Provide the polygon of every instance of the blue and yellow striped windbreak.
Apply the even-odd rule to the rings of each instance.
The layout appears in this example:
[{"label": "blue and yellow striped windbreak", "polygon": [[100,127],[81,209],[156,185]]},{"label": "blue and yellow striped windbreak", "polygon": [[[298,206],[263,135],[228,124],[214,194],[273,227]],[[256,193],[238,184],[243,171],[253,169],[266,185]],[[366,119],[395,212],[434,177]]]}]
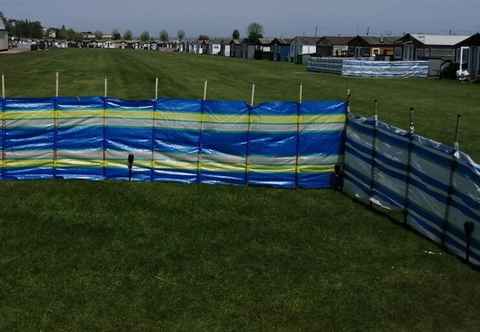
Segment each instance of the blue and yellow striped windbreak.
[{"label": "blue and yellow striped windbreak", "polygon": [[99,180],[104,179],[129,179],[127,158],[130,153],[135,156],[132,179],[138,181],[161,181],[264,185],[287,188],[324,188],[330,186],[334,166],[342,161],[343,141],[346,116],[346,103],[339,101],[276,102],[265,103],[252,107],[242,101],[210,101],[167,99],[131,101],[98,97],[77,97],[79,98],[11,99],[2,100],[2,132],[1,136],[2,156],[1,179],[45,179],[54,178]]}]

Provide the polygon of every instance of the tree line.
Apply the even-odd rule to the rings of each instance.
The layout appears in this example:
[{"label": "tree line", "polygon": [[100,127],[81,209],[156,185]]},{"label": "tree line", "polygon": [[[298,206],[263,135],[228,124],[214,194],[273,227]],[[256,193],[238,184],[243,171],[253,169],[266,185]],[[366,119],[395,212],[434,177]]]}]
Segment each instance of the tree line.
[{"label": "tree line", "polygon": [[[20,38],[40,39],[44,37],[44,30],[40,21],[31,21],[27,19],[23,20],[7,20],[1,11],[0,13],[0,18],[3,22],[9,35]],[[84,39],[82,33],[78,32],[71,28],[68,28],[63,25],[60,29],[54,28],[47,29],[47,35],[51,32],[55,32],[55,38],[62,40],[74,40],[76,41]],[[247,27],[247,40],[251,42],[257,42],[264,34],[264,28],[260,23],[254,22]],[[111,34],[113,40],[132,40],[135,39],[131,30],[126,30],[122,35],[118,29],[114,29]],[[162,30],[159,34],[159,40],[166,43],[169,39],[169,35],[166,30]],[[140,34],[139,39],[143,41],[149,41],[153,39],[148,31],[145,31]],[[176,37],[179,41],[183,41],[186,36],[185,30],[178,30]],[[239,30],[235,29],[232,34],[232,39],[236,40],[240,40],[241,36]],[[97,39],[102,39],[104,34],[100,31],[96,31],[94,34]],[[210,38],[206,35],[200,35],[198,39],[201,40],[207,40]]]}]

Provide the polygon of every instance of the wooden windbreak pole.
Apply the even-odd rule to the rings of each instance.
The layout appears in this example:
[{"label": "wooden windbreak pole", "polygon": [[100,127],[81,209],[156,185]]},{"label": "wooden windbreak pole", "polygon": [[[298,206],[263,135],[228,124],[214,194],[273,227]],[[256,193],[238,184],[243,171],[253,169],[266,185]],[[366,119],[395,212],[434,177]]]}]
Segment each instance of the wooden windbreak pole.
[{"label": "wooden windbreak pole", "polygon": [[248,108],[247,125],[247,138],[246,145],[245,166],[245,183],[248,187],[248,182],[249,182],[248,178],[249,166],[249,157],[250,143],[251,121],[251,111],[252,109],[255,105],[255,91],[256,87],[254,82],[252,83],[251,92],[251,98],[250,107]]},{"label": "wooden windbreak pole", "polygon": [[299,91],[299,103],[302,104],[303,102],[303,82],[300,82]]},{"label": "wooden windbreak pole", "polygon": [[205,80],[204,83],[203,97],[203,101],[206,101],[207,99],[208,82],[208,80]]},{"label": "wooden windbreak pole", "polygon": [[102,143],[102,170],[103,176],[106,180],[106,166],[107,168],[106,161],[106,110],[107,106],[108,88],[108,78],[106,74],[105,73],[104,80],[104,98],[103,102],[102,123],[102,134],[103,138]]},{"label": "wooden windbreak pole", "polygon": [[158,100],[158,95],[159,83],[159,79],[160,78],[156,77],[155,82],[155,100]]},{"label": "wooden windbreak pole", "polygon": [[453,152],[451,158],[450,170],[449,181],[446,206],[445,210],[441,241],[442,245],[445,245],[446,240],[448,231],[451,208],[453,201],[452,197],[455,190],[454,185],[455,187],[454,179],[456,170],[457,170],[459,162],[458,163],[460,148],[459,140],[460,132],[460,125],[462,116],[458,113],[456,121],[454,147]]},{"label": "wooden windbreak pole", "polygon": [[58,126],[57,113],[57,106],[59,94],[60,85],[59,78],[59,73],[57,70],[56,75],[56,85],[54,106],[53,113],[54,134],[53,145],[53,175],[54,179],[56,178],[57,160],[58,156],[57,145],[57,130]]},{"label": "wooden windbreak pole", "polygon": [[58,99],[59,95],[59,72],[56,72],[56,91],[55,95]]},{"label": "wooden windbreak pole", "polygon": [[303,82],[300,82],[299,89],[299,100],[298,104],[296,108],[297,113],[296,116],[296,146],[295,167],[295,188],[299,188],[299,162],[300,154],[299,150],[300,144],[300,112],[301,106],[303,102]]},{"label": "wooden windbreak pole", "polygon": [[254,107],[255,101],[255,90],[256,88],[255,83],[252,83],[251,92],[251,99],[250,106]]},{"label": "wooden windbreak pole", "polygon": [[105,75],[104,80],[104,97],[107,98],[108,96],[108,79],[107,75]]},{"label": "wooden windbreak pole", "polygon": [[410,200],[409,198],[409,194],[411,179],[412,166],[411,165],[413,149],[413,140],[415,132],[415,111],[413,107],[411,107],[409,117],[409,129],[408,136],[409,140],[408,147],[407,161],[406,170],[406,181],[404,199],[404,224],[407,224],[408,220]]},{"label": "wooden windbreak pole", "polygon": [[371,163],[371,168],[370,181],[369,192],[370,206],[373,207],[373,203],[372,199],[374,194],[375,186],[375,178],[376,162],[377,150],[378,120],[378,101],[376,98],[374,101],[375,106],[374,113],[374,125],[373,123],[374,129],[372,142]]},{"label": "wooden windbreak pole", "polygon": [[5,99],[6,97],[6,89],[5,80],[5,76],[6,75],[2,74],[1,79],[1,83],[2,95],[2,99]]}]

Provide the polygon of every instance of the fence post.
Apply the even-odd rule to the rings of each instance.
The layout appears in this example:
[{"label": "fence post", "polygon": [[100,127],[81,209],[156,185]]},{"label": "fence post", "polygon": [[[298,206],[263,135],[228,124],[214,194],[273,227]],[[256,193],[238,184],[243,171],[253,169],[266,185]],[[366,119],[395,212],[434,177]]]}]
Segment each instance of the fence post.
[{"label": "fence post", "polygon": [[406,182],[404,198],[404,224],[408,224],[408,220],[409,210],[408,212],[410,202],[409,201],[409,192],[411,180],[411,174],[412,168],[411,164],[413,149],[413,140],[415,132],[415,111],[413,107],[411,107],[409,117],[409,129],[408,136],[409,140],[408,145],[407,159],[406,172]]},{"label": "fence post", "polygon": [[442,235],[441,240],[442,246],[445,246],[445,243],[449,226],[449,222],[451,207],[453,200],[452,196],[455,190],[454,185],[454,178],[456,170],[458,166],[459,150],[460,152],[459,143],[459,134],[460,128],[461,116],[459,113],[457,116],[455,134],[455,139],[453,152],[451,158],[450,168],[449,183],[447,195],[447,199],[442,230]]},{"label": "fence post", "polygon": [[371,160],[371,169],[370,180],[369,195],[369,199],[370,207],[373,207],[373,204],[372,199],[374,194],[375,186],[375,175],[376,163],[376,159],[377,149],[376,151],[378,124],[378,100],[374,99],[375,106],[374,123],[373,128],[374,132],[373,133],[372,145]]}]

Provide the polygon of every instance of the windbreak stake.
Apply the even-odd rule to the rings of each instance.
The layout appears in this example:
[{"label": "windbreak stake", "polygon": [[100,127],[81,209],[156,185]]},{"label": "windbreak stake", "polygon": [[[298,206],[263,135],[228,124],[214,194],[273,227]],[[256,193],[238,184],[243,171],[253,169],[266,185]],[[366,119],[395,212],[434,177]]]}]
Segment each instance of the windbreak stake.
[{"label": "windbreak stake", "polygon": [[455,137],[454,146],[456,151],[459,151],[459,143],[460,127],[462,115],[458,114],[457,117],[456,122]]},{"label": "windbreak stake", "polygon": [[471,246],[472,236],[474,230],[474,226],[473,222],[466,222],[464,225],[466,248],[466,256],[465,258],[468,263],[470,261],[471,249],[470,251]]},{"label": "windbreak stake", "polygon": [[134,154],[129,154],[128,157],[128,166],[129,178],[130,183],[132,179],[132,173],[134,161]]},{"label": "windbreak stake", "polygon": [[56,93],[55,95],[58,99],[59,95],[59,72],[56,72]]},{"label": "windbreak stake", "polygon": [[415,132],[415,111],[413,107],[410,108],[409,121],[409,133],[413,135]]},{"label": "windbreak stake", "polygon": [[252,83],[251,94],[251,101],[250,105],[253,107],[255,104],[255,83]]},{"label": "windbreak stake", "polygon": [[104,97],[107,98],[108,94],[108,79],[107,75],[105,75],[104,80]]},{"label": "windbreak stake", "polygon": [[303,103],[303,82],[300,82],[299,93],[299,102],[300,104]]},{"label": "windbreak stake", "polygon": [[204,87],[203,100],[206,101],[207,99],[207,94],[208,84],[208,80],[205,80],[204,83]]},{"label": "windbreak stake", "polygon": [[158,95],[159,81],[158,77],[156,77],[155,82],[155,100],[158,100]]},{"label": "windbreak stake", "polygon": [[3,73],[1,77],[2,93],[2,99],[5,99],[6,98],[5,83],[5,76]]}]

